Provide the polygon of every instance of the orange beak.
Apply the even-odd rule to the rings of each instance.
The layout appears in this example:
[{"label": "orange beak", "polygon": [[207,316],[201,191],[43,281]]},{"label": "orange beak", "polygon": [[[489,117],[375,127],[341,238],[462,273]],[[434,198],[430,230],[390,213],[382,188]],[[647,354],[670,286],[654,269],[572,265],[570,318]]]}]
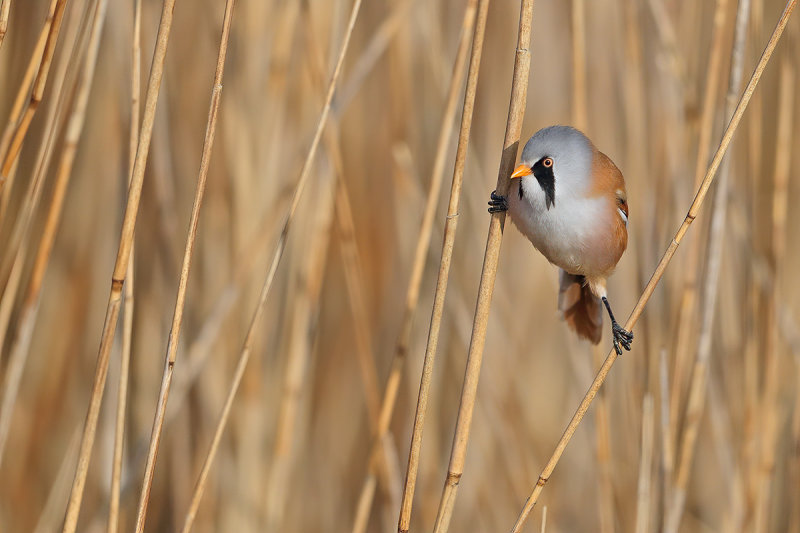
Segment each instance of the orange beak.
[{"label": "orange beak", "polygon": [[510,177],[511,179],[516,178],[520,178],[532,174],[532,170],[528,165],[522,164],[516,167],[516,168]]}]

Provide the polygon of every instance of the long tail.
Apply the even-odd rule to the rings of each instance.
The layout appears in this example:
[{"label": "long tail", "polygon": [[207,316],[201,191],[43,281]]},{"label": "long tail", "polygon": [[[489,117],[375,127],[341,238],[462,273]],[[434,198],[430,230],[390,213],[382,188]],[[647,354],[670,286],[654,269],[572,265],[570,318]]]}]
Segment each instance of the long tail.
[{"label": "long tail", "polygon": [[601,300],[591,292],[589,287],[586,283],[584,276],[569,274],[563,270],[559,270],[559,284],[560,282],[558,305],[563,318],[569,326],[580,337],[588,340],[594,344],[599,344],[602,336],[602,324],[603,318]]}]

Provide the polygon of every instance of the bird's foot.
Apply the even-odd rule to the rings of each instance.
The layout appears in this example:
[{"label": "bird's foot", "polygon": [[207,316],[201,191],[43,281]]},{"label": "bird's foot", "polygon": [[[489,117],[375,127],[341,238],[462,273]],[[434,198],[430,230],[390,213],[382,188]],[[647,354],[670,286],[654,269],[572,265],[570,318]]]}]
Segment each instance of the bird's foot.
[{"label": "bird's foot", "polygon": [[622,347],[629,352],[631,349],[631,343],[634,337],[633,333],[626,330],[619,325],[616,321],[612,321],[612,326],[613,344],[617,355],[622,355]]},{"label": "bird's foot", "polygon": [[508,205],[506,197],[500,195],[495,191],[493,191],[490,196],[490,200],[488,203],[489,207],[488,209],[489,213],[504,212],[508,210]]}]

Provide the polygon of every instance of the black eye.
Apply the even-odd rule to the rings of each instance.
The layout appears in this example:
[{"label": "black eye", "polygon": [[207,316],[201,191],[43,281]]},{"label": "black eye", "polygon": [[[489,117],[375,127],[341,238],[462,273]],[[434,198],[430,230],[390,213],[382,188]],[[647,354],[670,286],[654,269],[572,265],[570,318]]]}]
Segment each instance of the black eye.
[{"label": "black eye", "polygon": [[542,160],[542,165],[546,168],[550,168],[553,166],[553,162],[552,158],[548,157],[547,157]]}]

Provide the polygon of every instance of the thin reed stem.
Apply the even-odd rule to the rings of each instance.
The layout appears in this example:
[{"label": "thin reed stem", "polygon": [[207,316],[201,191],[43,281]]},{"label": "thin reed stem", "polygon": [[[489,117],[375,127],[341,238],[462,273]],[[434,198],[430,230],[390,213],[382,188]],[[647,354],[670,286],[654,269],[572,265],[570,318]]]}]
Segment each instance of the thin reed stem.
[{"label": "thin reed stem", "polygon": [[[796,0],[789,0],[786,5],[753,73],[748,84],[724,133],[719,146],[706,172],[704,179],[684,220],[667,248],[625,325],[625,329],[632,330],[662,277],[674,254],[697,215],[703,203],[717,171],[756,87],[783,32],[790,16],[796,4]],[[516,533],[520,531],[556,466],[567,445],[606,378],[617,357],[616,352],[612,349],[569,423],[546,466],[542,471],[516,522],[511,531]]]},{"label": "thin reed stem", "polygon": [[438,345],[439,336],[458,220],[460,196],[467,153],[469,142],[489,5],[489,0],[479,0],[474,28],[460,128],[443,239],[442,250],[425,353],[409,453],[398,525],[398,532],[405,533],[410,529],[410,521],[419,463],[422,437],[436,352]]},{"label": "thin reed stem", "polygon": [[63,527],[63,533],[74,533],[76,528],[92,451],[96,434],[97,422],[107,375],[110,354],[121,304],[122,290],[127,272],[140,200],[146,163],[152,137],[155,114],[164,67],[166,52],[172,23],[175,0],[164,0],[145,100],[144,113],[129,189],[117,255],[113,272],[106,313],[101,338],[91,396],[81,443],[78,462]]},{"label": "thin reed stem", "polygon": [[[128,265],[126,282],[124,288],[123,333],[119,380],[117,394],[117,406],[115,423],[109,510],[107,533],[117,533],[119,526],[119,514],[123,459],[124,440],[131,351],[133,338],[134,284],[135,244],[131,248],[131,259]],[[134,16],[132,28],[131,63],[131,96],[129,142],[129,179],[132,174],[137,148],[137,141],[139,134],[141,58],[141,0],[135,0],[133,12]]]},{"label": "thin reed stem", "polygon": [[222,81],[235,0],[227,0],[225,10],[217,59],[198,177],[182,264],[178,290],[167,347],[164,372],[156,410],[138,508],[135,532],[142,533],[144,527],[152,482],[155,471],[155,466],[176,359],[188,283],[196,238],[200,212],[206,187],[210,159],[214,143],[219,108],[222,90]]},{"label": "thin reed stem", "polygon": [[[447,475],[437,513],[434,533],[447,533],[451,519],[459,482],[463,472],[485,341],[489,314],[496,275],[505,218],[505,211],[491,215],[471,336],[461,397]],[[497,194],[506,196],[509,186],[511,173],[516,160],[525,109],[530,65],[530,47],[534,0],[523,0],[520,7],[519,26],[507,123],[497,181]]]}]

